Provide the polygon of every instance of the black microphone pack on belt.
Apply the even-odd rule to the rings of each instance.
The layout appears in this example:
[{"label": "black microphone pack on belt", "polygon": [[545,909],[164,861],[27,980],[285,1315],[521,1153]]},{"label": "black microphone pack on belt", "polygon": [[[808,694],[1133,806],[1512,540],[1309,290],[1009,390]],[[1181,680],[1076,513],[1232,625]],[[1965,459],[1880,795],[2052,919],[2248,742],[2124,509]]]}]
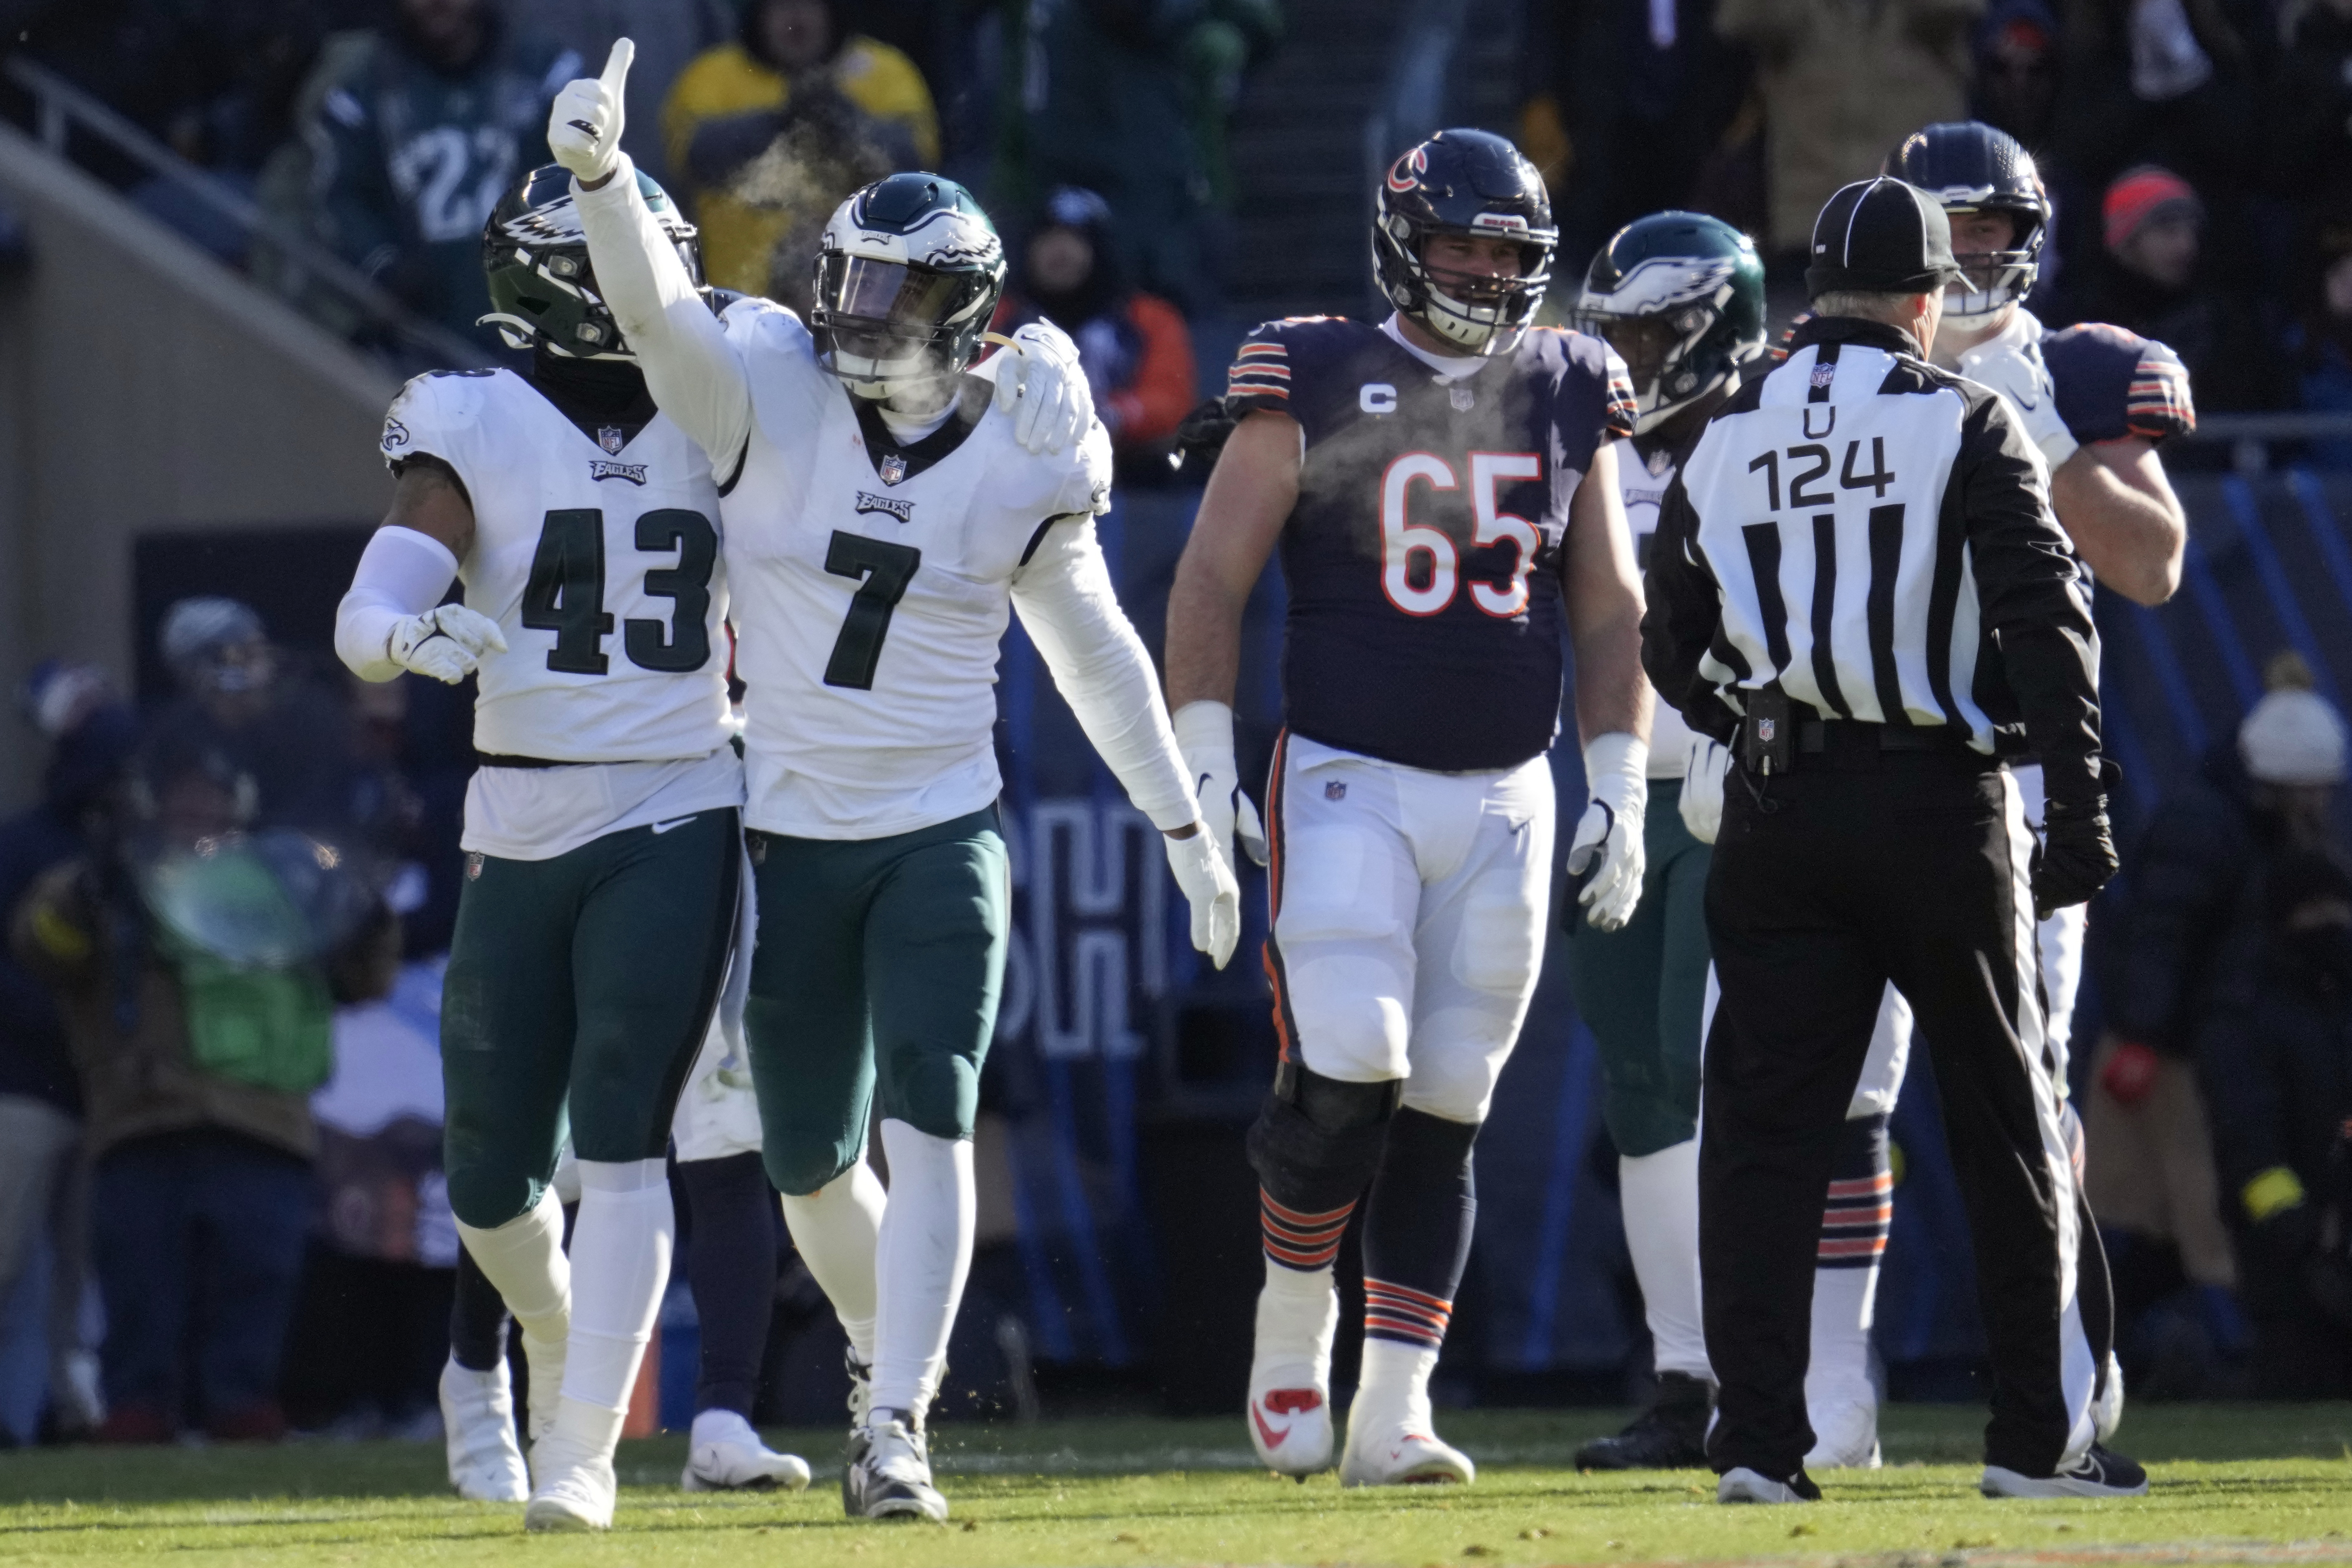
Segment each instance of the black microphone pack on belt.
[{"label": "black microphone pack on belt", "polygon": [[1775,685],[1744,694],[1746,711],[1738,733],[1739,761],[1746,773],[1765,778],[1788,773],[1793,765],[1797,742],[1797,727],[1788,695]]}]

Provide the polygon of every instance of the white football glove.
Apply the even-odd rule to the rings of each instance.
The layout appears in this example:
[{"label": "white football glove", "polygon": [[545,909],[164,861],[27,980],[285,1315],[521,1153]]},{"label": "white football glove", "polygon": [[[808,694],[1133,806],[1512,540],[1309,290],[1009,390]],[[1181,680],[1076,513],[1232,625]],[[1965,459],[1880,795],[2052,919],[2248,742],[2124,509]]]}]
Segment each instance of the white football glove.
[{"label": "white football glove", "polygon": [[1236,846],[1260,866],[1267,865],[1269,855],[1264,829],[1255,808],[1241,789],[1235,755],[1233,712],[1226,704],[1202,700],[1189,703],[1171,718],[1172,727],[1196,797],[1196,806],[1229,869],[1235,869],[1234,855]]},{"label": "white football glove", "polygon": [[1240,936],[1239,889],[1226,855],[1207,826],[1196,822],[1196,831],[1183,839],[1162,835],[1171,869],[1191,908],[1191,943],[1222,970],[1231,957]]},{"label": "white football glove", "polygon": [[385,654],[403,668],[454,685],[479,666],[480,656],[487,652],[506,653],[508,644],[496,622],[461,604],[447,604],[394,622],[387,638]]},{"label": "white football glove", "polygon": [[1725,804],[1725,793],[1732,755],[1728,748],[1705,736],[1695,734],[1690,738],[1678,807],[1684,823],[1693,837],[1702,843],[1712,845],[1718,838]]},{"label": "white football glove", "polygon": [[634,42],[626,37],[614,40],[600,78],[573,79],[557,94],[551,110],[547,139],[553,159],[586,185],[594,185],[612,174],[618,163],[625,117],[625,82],[634,57]]},{"label": "white football glove", "polygon": [[2078,448],[2078,443],[2057,411],[2054,384],[2037,355],[1997,340],[1959,353],[1956,361],[1962,375],[2001,393],[2007,399],[2030,440],[2040,448],[2053,475]]},{"label": "white football glove", "polygon": [[1015,437],[1026,451],[1038,455],[1061,451],[1082,440],[1094,420],[1094,402],[1076,344],[1058,328],[1042,320],[1021,327],[999,354],[994,383],[994,406],[1015,420]]},{"label": "white football glove", "polygon": [[1615,732],[1599,737],[1585,747],[1584,759],[1591,800],[1572,840],[1566,867],[1571,879],[1591,875],[1578,899],[1592,926],[1604,931],[1619,930],[1630,920],[1640,897],[1645,867],[1643,832],[1647,797],[1647,744],[1628,733]]}]

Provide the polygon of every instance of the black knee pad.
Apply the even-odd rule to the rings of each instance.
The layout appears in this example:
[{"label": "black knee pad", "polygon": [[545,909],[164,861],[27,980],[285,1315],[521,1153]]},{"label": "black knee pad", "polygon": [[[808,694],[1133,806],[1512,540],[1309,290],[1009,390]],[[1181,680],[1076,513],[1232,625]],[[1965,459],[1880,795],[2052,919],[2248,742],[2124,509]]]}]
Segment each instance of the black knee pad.
[{"label": "black knee pad", "polygon": [[1323,1213],[1354,1202],[1380,1164],[1401,1091],[1401,1082],[1349,1083],[1324,1077],[1303,1066],[1285,1062],[1246,1141],[1251,1164],[1276,1201],[1306,1213]]}]

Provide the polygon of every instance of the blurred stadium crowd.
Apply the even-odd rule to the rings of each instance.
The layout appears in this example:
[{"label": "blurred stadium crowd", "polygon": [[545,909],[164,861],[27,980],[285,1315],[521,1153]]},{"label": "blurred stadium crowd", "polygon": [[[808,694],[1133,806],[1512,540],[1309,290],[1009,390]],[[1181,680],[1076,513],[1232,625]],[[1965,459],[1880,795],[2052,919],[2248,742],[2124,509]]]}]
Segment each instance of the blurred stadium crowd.
[{"label": "blurred stadium crowd", "polygon": [[[457,904],[467,698],[414,680],[365,687],[282,650],[250,608],[205,598],[175,604],[159,632],[174,693],[137,714],[100,670],[47,664],[23,691],[23,715],[50,748],[42,801],[0,825],[0,1312],[41,1350],[32,1382],[0,1374],[0,1439],[437,1430],[433,1397],[457,1243],[436,1178],[439,1092],[432,997]],[[637,41],[627,147],[699,223],[711,282],[796,303],[822,220],[850,189],[897,168],[937,167],[979,190],[1011,241],[1009,320],[1047,316],[1077,338],[1127,484],[1168,484],[1171,438],[1230,341],[1235,277],[1278,276],[1282,257],[1240,253],[1232,214],[1256,171],[1232,166],[1226,136],[1253,68],[1285,46],[1280,0],[0,0],[0,46],[64,78],[495,361],[478,271],[481,225],[512,176],[544,161],[548,100],[624,34]],[[2032,308],[2050,325],[2107,320],[2174,347],[2204,411],[2352,410],[2352,0],[1514,0],[1468,8],[1519,38],[1517,133],[1550,183],[1562,228],[1562,289],[1614,227],[1668,205],[1710,211],[1757,235],[1790,301],[1814,211],[1924,122],[1980,117],[2035,150],[2058,214]],[[2239,730],[2154,816],[2105,923],[2107,1045],[2088,1069],[2093,1196],[2108,1219],[2126,1317],[2193,1300],[2254,1330],[2175,1378],[2173,1393],[2352,1394],[2352,1186],[2336,1133],[2352,1112],[2352,885],[2339,833],[2345,722],[2291,666]],[[307,277],[298,259],[142,165],[94,165],[148,213],[404,369],[423,368]],[[2352,468],[2351,436],[2309,443],[2311,462]]]}]

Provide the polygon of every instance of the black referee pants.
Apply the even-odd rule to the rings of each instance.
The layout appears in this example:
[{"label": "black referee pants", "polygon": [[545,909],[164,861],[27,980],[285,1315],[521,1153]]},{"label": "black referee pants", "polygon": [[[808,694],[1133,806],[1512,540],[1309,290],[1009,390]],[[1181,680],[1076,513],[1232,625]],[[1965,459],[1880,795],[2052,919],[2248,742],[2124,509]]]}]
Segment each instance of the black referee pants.
[{"label": "black referee pants", "polygon": [[2009,774],[1968,753],[1879,752],[1872,727],[1834,727],[1843,744],[1770,780],[1730,779],[1706,901],[1721,993],[1704,1060],[1700,1224],[1705,1328],[1721,1400],[1708,1450],[1717,1472],[1744,1466],[1778,1479],[1797,1471],[1814,1440],[1804,1401],[1811,1301],[1825,1190],[1885,986],[1891,979],[1910,1001],[1937,1077],[1953,1163],[1969,1211],[1993,1380],[1986,1462],[2043,1476],[2089,1439],[2090,1357],[2063,1346],[2082,1215],[2044,1040],[2029,877],[2032,844]]}]

